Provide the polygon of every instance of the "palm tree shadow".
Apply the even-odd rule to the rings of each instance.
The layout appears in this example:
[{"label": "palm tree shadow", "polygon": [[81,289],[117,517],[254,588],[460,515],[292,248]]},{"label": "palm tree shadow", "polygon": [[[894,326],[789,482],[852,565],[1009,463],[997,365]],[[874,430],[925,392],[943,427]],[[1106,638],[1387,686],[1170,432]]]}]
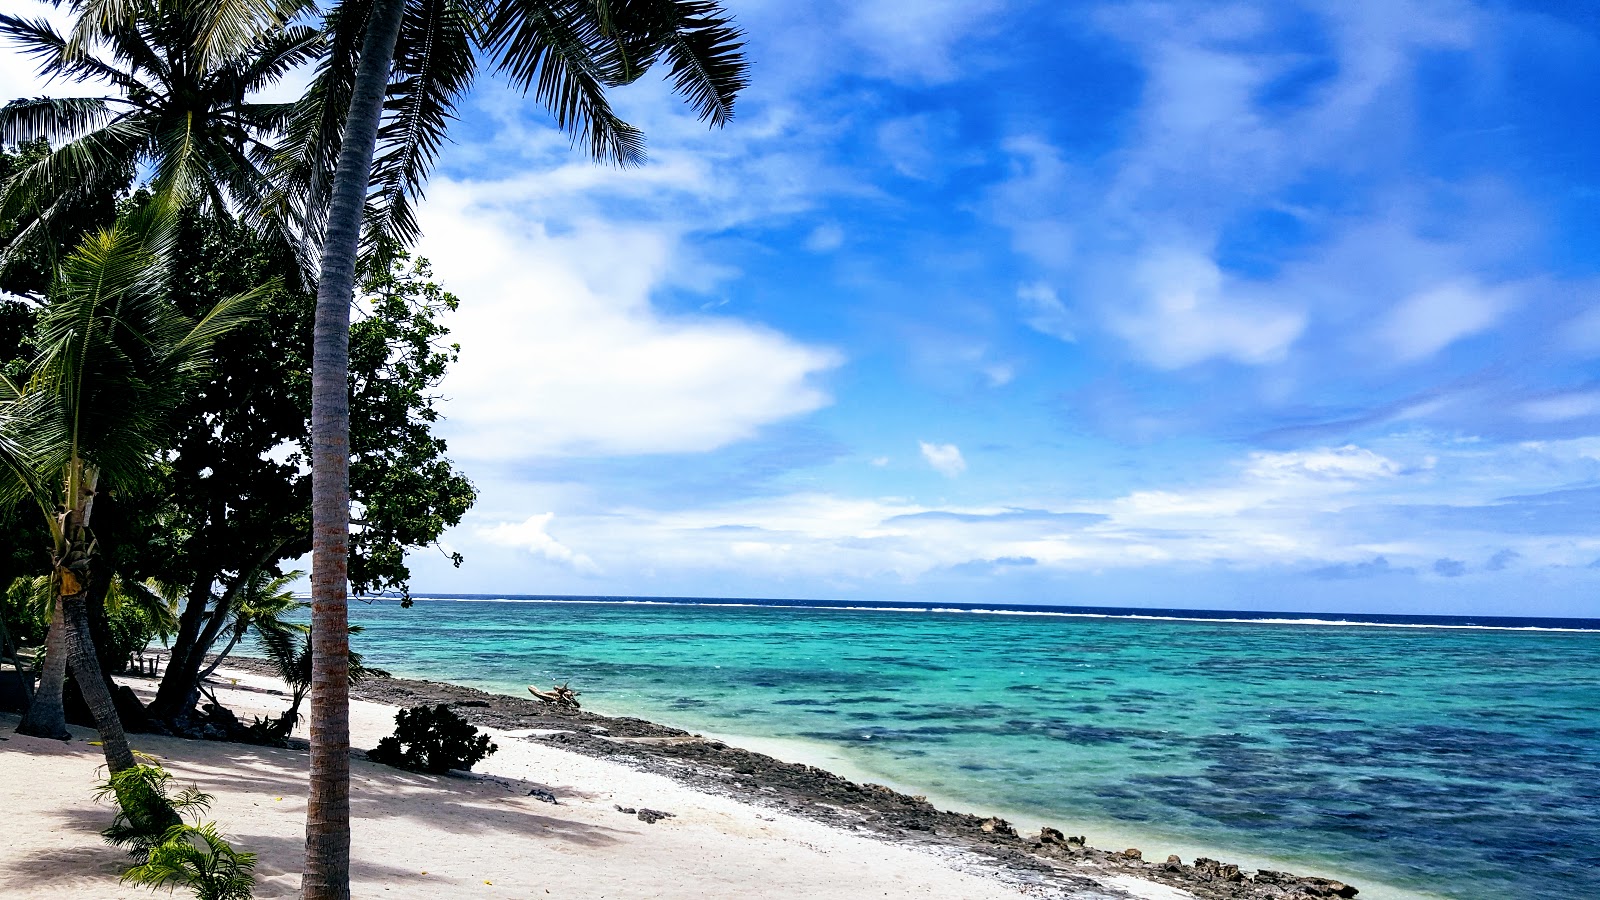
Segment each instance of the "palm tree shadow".
[{"label": "palm tree shadow", "polygon": [[[351,760],[351,813],[354,820],[404,819],[456,834],[509,834],[588,847],[603,847],[621,842],[630,831],[593,825],[568,814],[561,805],[538,799],[543,791],[567,799],[594,799],[597,795],[574,788],[547,785],[507,776],[463,774],[433,775],[409,772],[355,758]],[[225,785],[229,791],[303,797],[307,789],[307,755],[300,751],[226,744],[226,762],[187,761],[183,766],[184,778],[197,778],[203,790],[208,784]]]},{"label": "palm tree shadow", "polygon": [[126,851],[104,842],[98,833],[110,824],[114,814],[109,807],[95,808],[69,808],[53,814],[58,820],[44,827],[51,832],[75,832],[91,836],[92,840],[34,855],[8,859],[0,867],[0,884],[10,888],[39,889],[37,894],[25,893],[24,896],[49,896],[51,886],[65,886],[90,878],[103,877],[115,880],[132,864]]}]

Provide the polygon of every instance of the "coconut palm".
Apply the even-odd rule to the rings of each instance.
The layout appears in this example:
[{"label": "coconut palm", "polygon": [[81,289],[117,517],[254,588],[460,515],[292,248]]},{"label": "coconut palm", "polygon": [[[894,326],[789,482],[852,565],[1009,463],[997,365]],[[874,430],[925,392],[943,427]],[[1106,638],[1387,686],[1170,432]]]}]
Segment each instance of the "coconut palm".
[{"label": "coconut palm", "polygon": [[169,431],[171,411],[205,366],[207,353],[215,339],[242,321],[262,290],[222,301],[197,324],[180,315],[164,297],[162,259],[173,234],[170,207],[153,202],[89,237],[62,261],[39,321],[37,339],[40,349],[25,383],[0,378],[0,501],[31,500],[40,511],[51,542],[54,600],[42,683],[19,730],[47,736],[64,736],[59,683],[69,665],[94,717],[112,774],[135,764],[100,667],[89,627],[87,599],[101,573],[93,527],[94,498],[111,490],[138,487],[148,479]]},{"label": "coconut palm", "polygon": [[304,900],[343,900],[348,897],[349,814],[347,585],[349,434],[347,383],[350,308],[365,219],[367,247],[387,237],[407,241],[418,232],[412,210],[459,98],[469,89],[480,57],[550,111],[556,123],[597,160],[631,166],[643,161],[643,135],[611,112],[606,91],[635,80],[658,62],[666,61],[674,87],[702,119],[721,127],[731,118],[735,96],[746,84],[740,31],[712,0],[344,0],[327,18],[328,53],[310,90],[292,118],[279,169],[298,201],[303,227],[321,246],[313,364],[313,638],[316,667],[311,703],[312,739],[306,863],[302,889]]},{"label": "coconut palm", "polygon": [[306,574],[302,571],[296,570],[274,578],[266,568],[257,568],[248,574],[236,595],[228,643],[215,656],[209,666],[200,672],[197,680],[202,681],[213,673],[241,640],[253,630],[262,642],[269,642],[274,635],[288,636],[305,630],[305,626],[287,621],[282,617],[306,608],[307,604],[298,600],[290,586]]},{"label": "coconut palm", "polygon": [[[252,97],[316,55],[323,45],[319,30],[307,26],[249,27],[238,20],[241,3],[218,3],[213,0],[153,0],[121,7],[134,15],[108,16],[88,0],[75,0],[70,5],[79,15],[75,29],[65,36],[46,21],[0,14],[0,36],[37,62],[39,74],[101,87],[104,96],[17,98],[0,109],[0,142],[14,144],[46,139],[53,149],[19,169],[0,189],[0,219],[21,223],[0,250],[0,271],[74,199],[121,187],[137,167],[150,170],[152,189],[181,207],[192,203],[239,215],[290,240],[282,217],[273,214],[280,199],[261,170],[276,149],[269,141],[284,127],[292,104],[256,102]],[[297,0],[276,12],[287,17],[302,5]]]},{"label": "coconut palm", "polygon": [[[312,688],[313,668],[313,648],[308,636],[308,627],[301,625],[292,625],[283,629],[258,632],[261,649],[275,670],[275,674],[289,686],[291,693],[291,706],[267,727],[268,734],[275,738],[286,738],[299,722],[301,705]],[[389,673],[381,669],[365,666],[361,653],[351,651],[348,655],[347,685],[353,686],[373,677],[389,677]],[[362,630],[361,626],[349,626],[347,634],[359,634]]]}]

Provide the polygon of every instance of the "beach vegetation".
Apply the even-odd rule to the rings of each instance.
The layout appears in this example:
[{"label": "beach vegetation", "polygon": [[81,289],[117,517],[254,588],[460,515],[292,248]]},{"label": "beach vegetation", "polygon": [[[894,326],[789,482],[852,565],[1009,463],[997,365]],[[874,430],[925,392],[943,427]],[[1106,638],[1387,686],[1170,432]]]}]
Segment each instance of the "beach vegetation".
[{"label": "beach vegetation", "polygon": [[442,774],[452,770],[467,770],[498,750],[487,735],[480,735],[477,729],[444,704],[420,706],[397,711],[395,733],[380,740],[377,746],[367,753],[369,759],[389,766],[422,773]]},{"label": "beach vegetation", "polygon": [[[279,566],[310,551],[309,355],[314,297],[306,288],[280,288],[259,317],[223,340],[212,375],[178,412],[182,425],[166,470],[167,505],[148,516],[164,526],[150,531],[145,558],[127,560],[186,590],[167,669],[148,713],[174,732],[184,733],[197,701],[206,657],[238,635],[237,611],[254,583],[279,577]],[[476,488],[455,467],[437,433],[436,386],[458,354],[444,319],[459,301],[433,280],[425,261],[395,251],[368,259],[353,330],[349,401],[353,421],[351,482],[356,526],[351,537],[351,587],[359,593],[394,592],[409,604],[407,550],[432,544],[446,528],[456,524],[476,500]],[[174,299],[183,309],[199,309],[219,294],[261,278],[285,277],[294,260],[240,224],[209,216],[192,219],[175,263]]]},{"label": "beach vegetation", "polygon": [[149,852],[144,862],[127,870],[122,877],[123,881],[149,886],[153,889],[183,887],[190,889],[197,900],[248,900],[254,895],[256,854],[237,850],[220,835],[212,822],[196,825],[180,824],[169,829]]},{"label": "beach vegetation", "polygon": [[208,809],[212,798],[193,785],[174,794],[169,791],[172,775],[160,766],[142,763],[111,774],[100,785],[95,796],[97,800],[114,799],[118,809],[112,824],[101,833],[108,843],[127,849],[141,862],[151,849],[162,842],[170,829],[183,824],[182,815],[191,813],[196,819]]},{"label": "beach vegetation", "polygon": [[[274,719],[257,718],[243,736],[251,742],[280,745],[285,742],[299,721],[301,707],[311,688],[313,673],[313,652],[307,626],[291,623],[287,628],[258,630],[259,646],[274,667],[276,675],[291,689],[291,704],[287,710]],[[365,666],[361,653],[351,651],[348,657],[347,677],[350,685],[356,685],[369,678],[390,676],[386,670]],[[350,633],[360,634],[361,626],[349,626]]]},{"label": "beach vegetation", "polygon": [[261,291],[249,291],[221,301],[197,321],[179,313],[163,296],[164,260],[174,234],[170,207],[153,201],[126,213],[110,227],[90,235],[60,262],[33,337],[37,348],[24,379],[0,378],[0,502],[26,501],[38,511],[50,557],[53,602],[39,687],[19,731],[54,738],[65,734],[61,695],[68,663],[99,730],[108,765],[114,773],[135,764],[92,636],[89,608],[103,606],[112,583],[100,548],[113,539],[114,529],[97,529],[94,513],[116,512],[119,491],[136,491],[150,481],[172,429],[172,413],[205,368],[214,340],[247,318]]}]

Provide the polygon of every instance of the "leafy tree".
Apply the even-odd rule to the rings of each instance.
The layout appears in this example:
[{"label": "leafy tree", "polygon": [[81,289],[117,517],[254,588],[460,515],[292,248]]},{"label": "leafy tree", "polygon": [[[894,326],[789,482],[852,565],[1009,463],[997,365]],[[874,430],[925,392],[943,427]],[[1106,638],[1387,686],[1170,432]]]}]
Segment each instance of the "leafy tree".
[{"label": "leafy tree", "polygon": [[[203,660],[235,623],[234,610],[250,578],[273,572],[282,561],[300,557],[310,549],[310,474],[308,470],[310,334],[314,299],[308,291],[285,287],[276,292],[260,315],[218,343],[217,362],[178,411],[182,429],[167,467],[165,507],[145,520],[158,522],[124,564],[161,580],[185,585],[186,596],[169,666],[149,711],[152,717],[180,728],[196,701]],[[359,456],[352,485],[362,514],[352,545],[356,589],[365,592],[409,589],[405,550],[430,544],[471,507],[476,492],[445,455],[448,447],[432,431],[438,418],[433,390],[458,352],[440,319],[457,305],[456,298],[431,281],[426,263],[397,252],[371,258],[363,286],[349,394],[359,427],[352,450]],[[214,216],[195,216],[186,222],[174,263],[173,293],[179,309],[200,310],[219,297],[294,265],[279,247],[240,225]]]},{"label": "leafy tree", "polygon": [[344,0],[327,17],[328,52],[308,94],[292,116],[281,167],[294,187],[304,229],[321,242],[313,374],[313,633],[318,671],[312,700],[313,740],[303,897],[308,900],[348,898],[348,691],[346,686],[348,557],[352,431],[346,392],[351,341],[349,315],[365,219],[371,247],[385,236],[407,241],[417,232],[409,204],[417,197],[457,102],[470,86],[481,51],[484,58],[552,112],[559,127],[580,136],[595,159],[633,165],[643,160],[643,136],[612,113],[605,91],[635,80],[658,61],[666,60],[674,87],[712,125],[725,125],[746,77],[739,33],[715,0],[490,0],[479,5],[451,0]]},{"label": "leafy tree", "polygon": [[108,766],[114,774],[135,764],[93,644],[88,613],[91,589],[98,584],[102,600],[110,580],[99,562],[94,517],[97,501],[117,487],[145,483],[170,431],[170,414],[203,368],[212,343],[246,316],[257,294],[243,294],[220,303],[197,323],[178,313],[162,295],[163,253],[173,236],[170,215],[162,204],[152,204],[90,237],[62,261],[38,326],[39,351],[27,382],[0,381],[0,500],[30,499],[41,513],[52,548],[52,583],[56,592],[42,681],[19,730],[48,737],[65,734],[61,705],[62,684],[69,661],[100,731]]}]

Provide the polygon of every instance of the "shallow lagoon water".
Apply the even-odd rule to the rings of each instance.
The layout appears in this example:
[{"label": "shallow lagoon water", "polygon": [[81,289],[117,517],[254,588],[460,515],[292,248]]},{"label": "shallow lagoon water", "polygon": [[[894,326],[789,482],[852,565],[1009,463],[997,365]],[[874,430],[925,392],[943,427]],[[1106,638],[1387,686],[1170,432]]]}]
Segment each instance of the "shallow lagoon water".
[{"label": "shallow lagoon water", "polygon": [[367,628],[356,641],[372,662],[400,675],[446,680],[519,695],[527,684],[572,681],[589,707],[721,734],[809,743],[849,762],[850,768],[981,811],[1008,810],[1096,837],[1094,827],[1262,860],[1278,860],[1404,891],[1474,900],[1600,896],[1600,631],[1344,626],[1304,622],[1223,621],[652,603],[420,601],[410,610],[389,602],[353,607],[352,618]]}]

